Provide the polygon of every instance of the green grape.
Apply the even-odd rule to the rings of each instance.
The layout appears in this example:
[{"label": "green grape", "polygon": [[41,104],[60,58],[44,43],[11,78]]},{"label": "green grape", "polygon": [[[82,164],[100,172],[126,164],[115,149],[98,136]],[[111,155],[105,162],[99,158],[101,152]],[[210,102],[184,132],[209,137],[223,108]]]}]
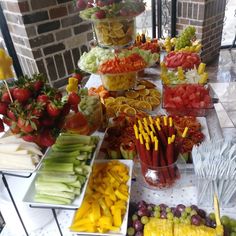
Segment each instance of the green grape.
[{"label": "green grape", "polygon": [[160,211],[161,210],[159,205],[156,205],[154,208],[155,211]]},{"label": "green grape", "polygon": [[192,210],[190,207],[186,207],[185,209],[185,213],[186,212],[190,214]]},{"label": "green grape", "polygon": [[187,218],[184,220],[184,222],[185,224],[190,225],[191,223],[191,219]]},{"label": "green grape", "polygon": [[142,216],[144,217],[141,217],[141,223],[143,224],[147,224],[149,220],[150,219],[146,216]]},{"label": "green grape", "polygon": [[187,211],[186,213],[185,211],[181,213],[181,217],[185,219],[186,217],[187,219],[187,214],[188,216]]},{"label": "green grape", "polygon": [[221,223],[225,226],[229,226],[230,224],[230,218],[227,216],[222,216],[221,219]]},{"label": "green grape", "polygon": [[236,227],[231,227],[231,232],[236,232]]},{"label": "green grape", "polygon": [[166,209],[166,213],[172,212],[171,211],[171,210],[168,206]]},{"label": "green grape", "polygon": [[171,220],[175,217],[174,216],[172,212],[168,212],[167,215],[167,219]]},{"label": "green grape", "polygon": [[185,218],[181,217],[179,218],[180,222],[180,223],[184,223],[185,222]]},{"label": "green grape", "polygon": [[236,236],[236,232],[232,232],[231,231],[230,236]]},{"label": "green grape", "polygon": [[176,44],[175,46],[177,50],[178,50],[187,46],[191,45],[190,42],[191,44],[191,40],[195,35],[195,31],[196,31],[195,27],[189,26],[181,33],[181,34],[176,40]]},{"label": "green grape", "polygon": [[133,236],[135,233],[135,229],[133,227],[129,227],[127,230],[127,232],[128,236]]},{"label": "green grape", "polygon": [[215,220],[215,213],[211,213],[210,212],[209,217],[211,220]]},{"label": "green grape", "polygon": [[236,220],[234,219],[230,219],[230,226],[232,227],[236,227]]},{"label": "green grape", "polygon": [[180,218],[176,217],[174,217],[173,220],[175,224],[179,224],[180,222]]},{"label": "green grape", "polygon": [[132,220],[134,221],[138,219],[138,217],[135,213],[133,216],[132,214]]},{"label": "green grape", "polygon": [[161,214],[160,211],[154,211],[154,217],[159,218],[160,218]]},{"label": "green grape", "polygon": [[198,214],[196,210],[192,210],[190,213],[190,216],[197,215]]}]

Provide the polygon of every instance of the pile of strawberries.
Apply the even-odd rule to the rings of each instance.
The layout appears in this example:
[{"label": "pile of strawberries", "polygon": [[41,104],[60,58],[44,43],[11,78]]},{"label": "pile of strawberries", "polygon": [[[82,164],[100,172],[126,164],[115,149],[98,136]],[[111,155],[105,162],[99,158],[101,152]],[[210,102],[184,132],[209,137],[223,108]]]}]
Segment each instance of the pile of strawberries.
[{"label": "pile of strawberries", "polygon": [[2,114],[2,120],[0,117],[0,132],[4,132],[4,123],[9,126],[10,129],[13,134],[20,134],[25,141],[35,142],[42,147],[47,147],[53,144],[63,125],[65,117],[71,110],[77,111],[80,98],[77,94],[72,94],[67,101],[62,102],[62,93],[58,90],[49,86],[46,82],[46,80],[44,76],[40,74],[34,74],[31,79],[27,76],[22,77],[12,83],[9,83],[9,88],[13,101],[12,103],[7,89],[2,85],[0,92],[0,114]]}]

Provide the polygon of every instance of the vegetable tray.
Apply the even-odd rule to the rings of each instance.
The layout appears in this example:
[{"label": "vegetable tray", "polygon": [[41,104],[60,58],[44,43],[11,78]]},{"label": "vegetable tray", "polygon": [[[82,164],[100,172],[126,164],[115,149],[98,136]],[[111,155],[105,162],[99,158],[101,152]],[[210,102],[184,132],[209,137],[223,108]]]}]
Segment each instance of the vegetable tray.
[{"label": "vegetable tray", "polygon": [[[67,205],[65,204],[58,204],[40,203],[35,201],[34,199],[35,193],[36,195],[35,182],[38,175],[39,174],[36,174],[31,183],[29,187],[24,196],[23,201],[24,202],[36,207],[60,208],[75,209],[79,208],[83,200],[86,189],[88,182],[89,177],[91,173],[91,169],[88,174],[85,182],[81,190],[81,191],[80,195],[76,197],[72,203]],[[101,146],[103,140],[100,135],[97,136],[100,136],[99,142],[97,144],[96,148],[91,155],[92,155],[91,160],[89,165],[92,167],[95,159],[98,153]]]}]

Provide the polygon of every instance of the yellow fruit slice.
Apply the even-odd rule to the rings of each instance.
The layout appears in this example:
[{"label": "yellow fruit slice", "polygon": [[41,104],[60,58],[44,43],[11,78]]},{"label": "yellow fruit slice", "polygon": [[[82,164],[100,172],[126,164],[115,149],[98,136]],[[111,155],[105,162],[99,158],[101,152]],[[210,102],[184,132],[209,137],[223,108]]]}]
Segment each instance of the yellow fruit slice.
[{"label": "yellow fruit slice", "polygon": [[125,96],[129,98],[134,98],[132,99],[139,97],[139,93],[133,90],[128,90],[130,91],[125,92]]},{"label": "yellow fruit slice", "polygon": [[124,112],[129,115],[136,115],[136,113],[137,113],[135,109],[131,107],[129,107],[125,109]]},{"label": "yellow fruit slice", "polygon": [[140,96],[146,96],[150,93],[149,90],[150,89],[142,89],[144,90],[139,90],[138,92]]},{"label": "yellow fruit slice", "polygon": [[145,85],[139,85],[134,88],[136,91],[142,90],[146,88]]},{"label": "yellow fruit slice", "polygon": [[147,100],[152,106],[156,106],[160,105],[160,100],[156,97],[148,97]]},{"label": "yellow fruit slice", "polygon": [[131,107],[127,104],[125,104],[118,106],[118,107],[117,111],[120,112],[125,112],[123,111],[127,108],[129,108]]},{"label": "yellow fruit slice", "polygon": [[152,111],[152,107],[151,104],[145,101],[141,101],[137,102],[135,106],[136,106],[136,108],[143,110]]},{"label": "yellow fruit slice", "polygon": [[123,96],[119,96],[121,97],[117,97],[115,100],[116,103],[121,103],[125,102],[127,98]]},{"label": "yellow fruit slice", "polygon": [[151,89],[149,90],[150,92],[151,97],[152,96],[156,96],[157,98],[161,98],[161,94],[160,91],[159,91],[156,89]]},{"label": "yellow fruit slice", "polygon": [[115,100],[115,98],[113,97],[109,97],[105,99],[105,104],[108,104],[110,102],[114,102]]}]

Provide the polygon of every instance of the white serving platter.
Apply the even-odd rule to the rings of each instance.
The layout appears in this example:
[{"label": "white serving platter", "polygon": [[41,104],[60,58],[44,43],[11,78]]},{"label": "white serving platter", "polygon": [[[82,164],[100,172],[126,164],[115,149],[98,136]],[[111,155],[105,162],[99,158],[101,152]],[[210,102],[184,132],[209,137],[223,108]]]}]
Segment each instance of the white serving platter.
[{"label": "white serving platter", "polygon": [[106,162],[119,161],[129,167],[129,175],[130,177],[128,181],[127,180],[127,184],[129,188],[129,197],[127,203],[127,207],[125,215],[124,215],[122,224],[119,232],[116,232],[110,231],[106,233],[102,233],[96,232],[97,233],[84,232],[70,231],[78,235],[91,235],[108,236],[125,236],[127,231],[128,218],[129,206],[131,190],[131,184],[133,168],[133,161],[131,160],[115,159],[117,160],[96,160],[95,163],[102,163]]},{"label": "white serving platter", "polygon": [[[23,198],[23,202],[24,202],[32,206],[33,207],[52,208],[58,208],[75,209],[79,208],[83,200],[88,182],[90,174],[91,174],[92,170],[90,170],[87,176],[86,182],[84,184],[80,195],[76,197],[72,203],[67,205],[65,204],[54,204],[40,203],[35,201],[34,199],[35,193],[36,195],[35,182],[38,175],[39,174],[36,174],[30,185]],[[100,138],[95,150],[94,151],[91,158],[90,165],[92,168],[95,159],[98,154],[103,140],[99,134]],[[92,135],[96,135],[96,133],[95,133]]]}]

